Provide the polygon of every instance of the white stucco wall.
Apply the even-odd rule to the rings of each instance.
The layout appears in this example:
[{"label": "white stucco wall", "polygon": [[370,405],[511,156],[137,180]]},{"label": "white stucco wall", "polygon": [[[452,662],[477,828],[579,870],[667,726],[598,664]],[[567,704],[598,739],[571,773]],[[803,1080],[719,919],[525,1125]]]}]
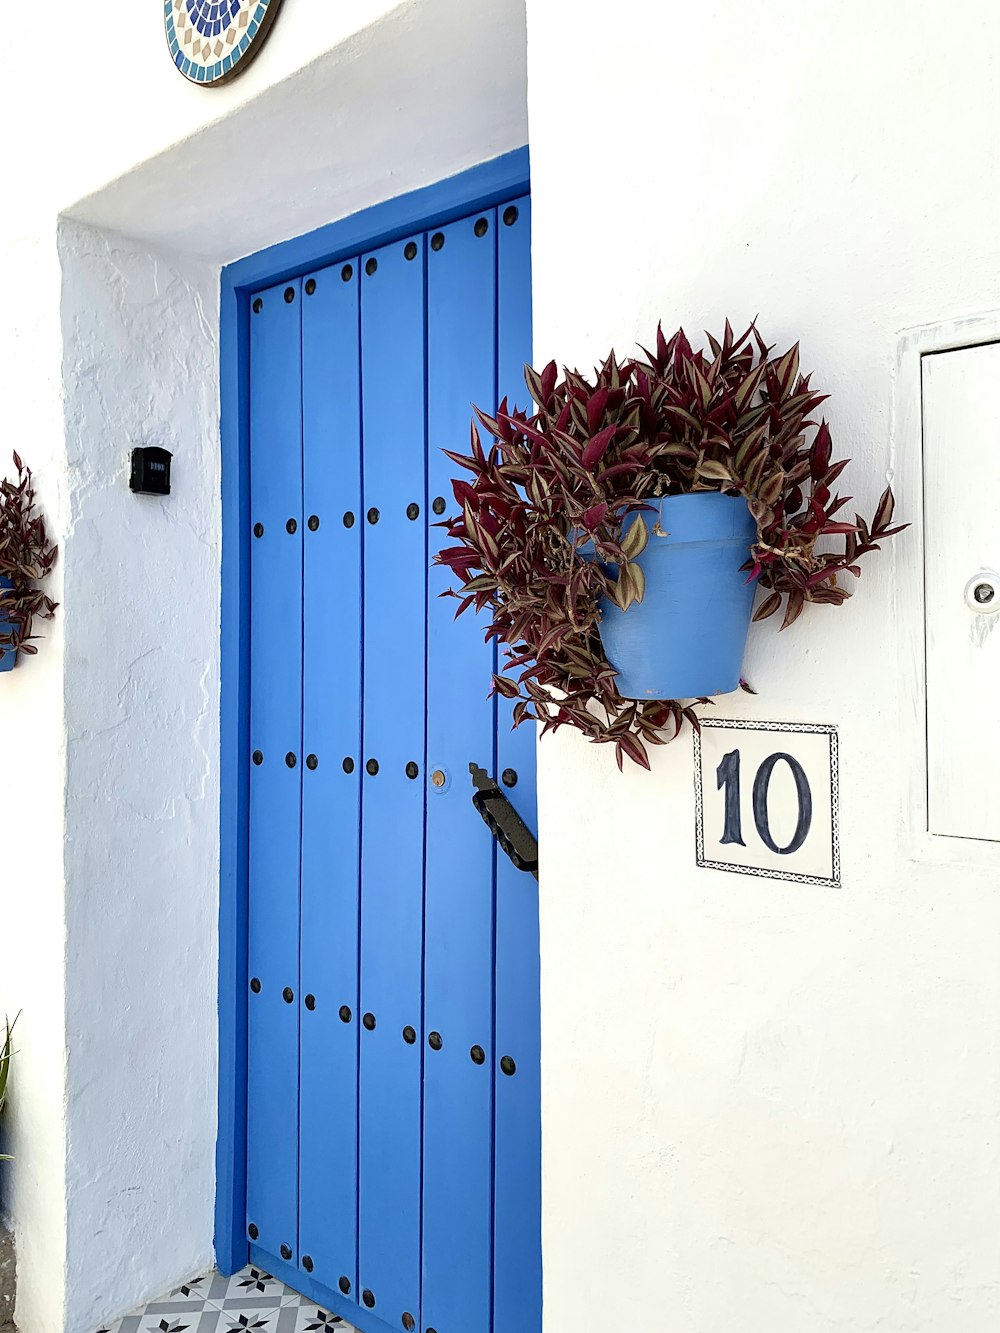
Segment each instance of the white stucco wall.
[{"label": "white stucco wall", "polygon": [[[214,266],[156,255],[76,223],[64,223],[59,237],[63,271],[64,380],[71,507],[65,538],[66,727],[67,1149],[67,1282],[70,1328],[112,1314],[138,1279],[148,1289],[164,1288],[181,1272],[199,1273],[210,1266],[218,1066],[215,1037],[218,893],[220,461],[218,443],[218,275]],[[171,497],[133,496],[128,487],[129,450],[135,444],[158,444],[174,453]],[[141,1237],[139,1245],[115,1244],[95,1263],[95,1239]]]},{"label": "white stucco wall", "polygon": [[[9,43],[0,52],[0,109],[7,124],[30,127],[0,144],[5,180],[18,182],[0,217],[6,283],[0,347],[4,437],[32,462],[63,555],[53,591],[65,604],[37,659],[4,678],[0,698],[2,751],[19,759],[0,766],[0,807],[4,812],[4,960],[0,975],[0,1007],[23,1010],[16,1077],[6,1129],[17,1161],[4,1178],[4,1207],[16,1227],[20,1269],[18,1320],[26,1333],[84,1333],[211,1263],[214,1193],[218,859],[218,623],[219,507],[217,303],[219,265],[519,146],[526,141],[524,7],[515,0],[375,0],[346,7],[315,0],[288,0],[265,50],[245,76],[222,90],[192,88],[173,70],[163,41],[161,7],[111,0],[99,18],[65,2],[45,84]],[[175,452],[175,490],[168,501],[132,496],[127,488],[128,451],[144,441]]]},{"label": "white stucco wall", "polygon": [[[921,721],[912,685],[919,673],[914,535],[904,533],[885,557],[872,557],[849,605],[813,610],[778,638],[774,621],[753,628],[747,672],[760,697],[719,701],[719,715],[835,723],[841,730],[841,891],[695,869],[691,739],[656,754],[652,774],[616,771],[612,756],[564,735],[541,745],[545,1329],[560,1333],[600,1318],[645,1333],[856,1333],[859,1329],[984,1333],[1000,1321],[1000,896],[996,851],[953,843],[933,853],[914,837]],[[826,406],[838,451],[854,458],[848,489],[868,512],[888,477],[912,497],[916,456],[897,436],[892,403],[899,331],[998,306],[1000,165],[993,140],[1000,95],[995,62],[1000,14],[988,3],[791,4],[716,0],[689,8],[638,0],[610,22],[605,5],[578,6],[570,23],[555,5],[528,3],[536,358],[583,363],[683,322],[691,334],[754,318],[779,346],[801,337],[804,365],[833,397]]]}]

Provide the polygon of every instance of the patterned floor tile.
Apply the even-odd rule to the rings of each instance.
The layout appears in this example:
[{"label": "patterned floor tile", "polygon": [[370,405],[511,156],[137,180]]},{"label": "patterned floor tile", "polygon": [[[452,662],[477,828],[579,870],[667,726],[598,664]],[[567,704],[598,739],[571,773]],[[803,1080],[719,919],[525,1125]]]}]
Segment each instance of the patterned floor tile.
[{"label": "patterned floor tile", "polygon": [[355,1333],[355,1330],[340,1317],[327,1312],[313,1303],[304,1302],[294,1307],[296,1315],[296,1321],[290,1333]]},{"label": "patterned floor tile", "polygon": [[[135,1313],[147,1318],[154,1316],[170,1324],[172,1317],[189,1316],[202,1313],[205,1309],[209,1308],[209,1304],[204,1298],[188,1299],[168,1298],[149,1303],[142,1311]],[[163,1333],[174,1333],[173,1329],[163,1330]]]},{"label": "patterned floor tile", "polygon": [[188,1281],[174,1288],[166,1299],[170,1301],[192,1300],[201,1301],[208,1299],[209,1289],[214,1279],[219,1279],[220,1275],[214,1271]]},{"label": "patterned floor tile", "polygon": [[104,1325],[97,1333],[335,1333],[356,1333],[352,1326],[286,1286],[264,1270],[250,1266],[227,1279],[216,1271],[182,1284],[164,1297],[113,1323]]},{"label": "patterned floor tile", "polygon": [[216,1327],[216,1333],[286,1333],[287,1320],[283,1322],[281,1317],[284,1312],[278,1307],[272,1306],[268,1308],[254,1306],[239,1308],[230,1308],[218,1311],[219,1321]]},{"label": "patterned floor tile", "polygon": [[148,1306],[145,1311],[127,1316],[114,1324],[106,1326],[99,1333],[220,1333],[223,1318],[222,1311],[200,1305],[196,1311],[184,1313],[149,1313]]},{"label": "patterned floor tile", "polygon": [[284,1291],[288,1293],[281,1305],[290,1305],[301,1313],[295,1328],[296,1333],[303,1333],[303,1329],[310,1333],[324,1333],[328,1329],[336,1329],[338,1333],[357,1333],[357,1329],[337,1314],[331,1314],[306,1296],[287,1287]]},{"label": "patterned floor tile", "polygon": [[218,1308],[227,1309],[254,1305],[258,1307],[276,1307],[286,1302],[291,1294],[284,1284],[262,1269],[250,1265],[227,1279],[218,1273],[212,1274],[205,1293],[205,1299]]}]

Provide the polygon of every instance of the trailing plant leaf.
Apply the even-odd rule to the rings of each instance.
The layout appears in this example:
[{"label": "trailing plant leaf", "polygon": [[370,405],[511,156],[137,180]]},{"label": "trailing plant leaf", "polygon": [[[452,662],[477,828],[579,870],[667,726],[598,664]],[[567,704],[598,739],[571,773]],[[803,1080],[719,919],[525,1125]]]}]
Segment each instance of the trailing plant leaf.
[{"label": "trailing plant leaf", "polygon": [[628,560],[635,560],[647,546],[649,534],[647,526],[640,513],[635,519],[621,542],[621,549],[624,557]]},{"label": "trailing plant leaf", "polygon": [[594,742],[613,744],[620,767],[626,757],[648,768],[648,746],[672,740],[709,700],[635,701],[621,697],[598,635],[602,597],[626,609],[644,596],[645,578],[638,560],[651,534],[645,514],[663,497],[706,490],[745,496],[758,532],[743,570],[765,591],[753,619],[764,620],[784,609],[782,629],[793,623],[809,602],[839,606],[850,594],[841,577],[860,575],[859,560],[894,534],[892,490],[884,491],[871,520],[844,521],[841,512],[851,499],[833,490],[848,460],[833,461],[829,426],[814,416],[825,399],[801,373],[798,344],[775,357],[754,324],[738,337],[727,320],[722,339],[707,335],[709,351],[695,349],[681,329],[668,338],[658,326],[654,350],[621,362],[613,351],[591,377],[549,363],[540,372],[526,366],[526,382],[536,409],[529,413],[502,402],[494,416],[476,408],[478,425],[490,438],[486,449],[474,423],[468,454],[446,453],[467,475],[453,484],[460,514],[445,521],[450,544],[434,558],[453,572],[460,614],[471,607],[489,614],[486,637],[503,646],[502,672],[494,678],[494,691],[514,701],[514,724],[536,719],[545,733],[569,724]]},{"label": "trailing plant leaf", "polygon": [[51,619],[58,606],[35,585],[50,574],[57,556],[57,547],[49,542],[44,519],[37,511],[32,475],[15,450],[13,458],[17,476],[15,481],[0,478],[0,576],[9,580],[12,585],[9,589],[0,588],[0,626],[6,624],[6,630],[0,629],[0,650],[15,650],[31,656],[36,653],[32,632],[33,618]]}]

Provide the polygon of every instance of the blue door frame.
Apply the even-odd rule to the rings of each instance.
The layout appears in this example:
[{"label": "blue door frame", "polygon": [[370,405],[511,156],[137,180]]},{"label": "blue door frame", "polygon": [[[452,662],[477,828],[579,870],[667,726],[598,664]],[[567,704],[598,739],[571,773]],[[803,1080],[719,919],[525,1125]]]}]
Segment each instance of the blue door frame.
[{"label": "blue door frame", "polygon": [[[214,1247],[220,1271],[233,1274],[247,1263],[249,1250],[245,1227],[247,1174],[247,1002],[249,799],[249,656],[250,484],[248,343],[251,300],[255,293],[282,281],[398,239],[414,230],[438,226],[526,191],[530,184],[527,146],[422,189],[398,197],[296,239],[276,245],[226,267],[222,272],[220,317],[222,489],[221,652],[219,1060],[219,1113]],[[289,1280],[300,1286],[302,1275],[292,1268]]]}]

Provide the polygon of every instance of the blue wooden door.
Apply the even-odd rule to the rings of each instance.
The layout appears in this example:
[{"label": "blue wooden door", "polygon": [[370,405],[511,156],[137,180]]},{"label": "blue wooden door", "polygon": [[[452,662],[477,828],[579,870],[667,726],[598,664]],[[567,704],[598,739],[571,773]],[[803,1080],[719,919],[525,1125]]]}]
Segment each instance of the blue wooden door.
[{"label": "blue wooden door", "polygon": [[444,572],[430,563],[453,503],[446,449],[467,446],[472,403],[525,402],[522,366],[530,355],[530,204],[522,197],[358,255],[256,294],[250,318],[251,454],[251,729],[248,1126],[248,1234],[251,1258],[363,1330],[419,1330],[423,1333],[538,1333],[541,1323],[538,951],[537,884],[503,857],[471,804],[470,762],[494,774],[529,827],[535,827],[534,734],[511,730],[509,704],[486,698],[495,653],[472,622],[455,620]]}]

